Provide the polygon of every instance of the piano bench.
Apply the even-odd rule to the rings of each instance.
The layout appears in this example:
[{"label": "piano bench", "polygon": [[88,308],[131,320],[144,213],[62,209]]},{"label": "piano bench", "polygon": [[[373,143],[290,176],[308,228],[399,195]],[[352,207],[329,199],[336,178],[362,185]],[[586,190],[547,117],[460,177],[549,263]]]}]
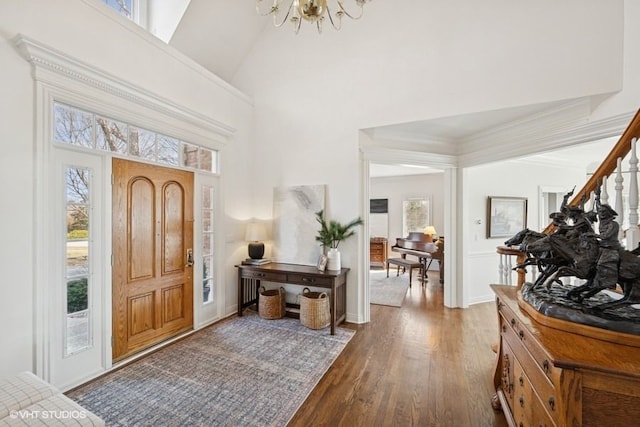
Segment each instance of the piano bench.
[{"label": "piano bench", "polygon": [[409,271],[409,285],[411,288],[412,277],[412,273],[413,269],[421,269],[422,265],[420,262],[406,259],[407,258],[387,258],[386,263],[387,277],[389,277],[389,268],[391,264],[396,265],[397,269],[397,276],[399,275],[400,267],[403,267],[403,273],[408,267]]}]

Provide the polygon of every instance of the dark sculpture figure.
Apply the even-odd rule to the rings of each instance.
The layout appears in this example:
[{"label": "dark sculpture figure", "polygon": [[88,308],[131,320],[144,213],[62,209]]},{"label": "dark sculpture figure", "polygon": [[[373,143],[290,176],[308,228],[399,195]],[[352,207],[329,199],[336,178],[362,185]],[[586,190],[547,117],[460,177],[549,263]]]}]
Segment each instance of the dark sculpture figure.
[{"label": "dark sculpture figure", "polygon": [[557,267],[541,284],[537,279],[534,287],[546,283],[547,290],[551,282],[561,277],[572,276],[587,280],[586,284],[576,288],[591,289],[591,284],[596,273],[596,262],[598,258],[599,250],[598,242],[594,233],[586,233],[572,239],[567,239],[565,235],[561,234],[552,234],[530,246],[530,249],[535,253],[545,251],[549,251],[553,253],[555,257],[553,261]]},{"label": "dark sculpture figure", "polygon": [[[525,252],[527,256],[526,260],[522,263],[517,265],[514,269],[526,269],[527,266],[536,265],[540,274],[537,278],[534,287],[538,286],[542,283],[557,270],[557,260],[553,259],[551,251],[549,247],[540,248],[534,245],[535,243],[549,237],[548,235],[525,228],[503,243],[509,247],[518,245],[520,251]],[[533,249],[530,249],[533,244]]]},{"label": "dark sculpture figure", "polygon": [[597,264],[595,281],[596,285],[602,288],[615,288],[618,281],[618,271],[620,255],[622,248],[618,239],[619,229],[619,225],[615,220],[617,213],[609,206],[605,204],[598,207],[599,227],[599,239],[600,253]]},{"label": "dark sculpture figure", "polygon": [[[534,291],[544,285],[548,291],[553,282],[559,283],[559,277],[573,276],[585,280],[584,284],[570,289],[566,294],[567,298],[580,304],[585,300],[606,289],[615,289],[619,284],[623,292],[622,298],[597,305],[593,309],[603,310],[631,304],[640,303],[640,259],[635,252],[625,250],[618,240],[619,225],[615,220],[617,213],[607,204],[600,204],[600,190],[596,192],[596,211],[584,211],[584,196],[582,206],[567,206],[567,200],[573,194],[573,190],[565,195],[560,212],[551,213],[550,218],[557,227],[554,233],[547,235],[524,229],[505,242],[507,246],[519,244],[521,250],[528,254],[527,260],[515,268],[522,268],[534,264],[538,266],[540,273],[535,282],[527,285],[527,291]],[[593,231],[593,224],[598,219],[598,235]]]}]

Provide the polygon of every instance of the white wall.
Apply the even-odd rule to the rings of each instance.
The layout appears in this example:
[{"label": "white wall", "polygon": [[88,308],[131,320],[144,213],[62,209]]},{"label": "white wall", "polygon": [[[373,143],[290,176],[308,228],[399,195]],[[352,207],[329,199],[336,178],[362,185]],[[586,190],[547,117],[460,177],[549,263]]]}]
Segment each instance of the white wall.
[{"label": "white wall", "polygon": [[[328,184],[327,208],[329,216],[344,222],[364,213],[357,130],[370,127],[621,91],[595,107],[594,117],[603,118],[636,109],[640,86],[636,77],[640,69],[639,30],[640,7],[631,0],[582,0],[523,2],[507,0],[440,2],[372,2],[367,4],[363,20],[352,22],[346,19],[340,33],[327,28],[321,37],[308,26],[296,37],[286,28],[276,29],[268,27],[232,82],[255,99],[255,117],[247,99],[175,51],[120,20],[93,0],[25,0],[0,2],[0,87],[1,147],[0,166],[2,213],[0,232],[4,244],[0,246],[0,267],[4,274],[0,287],[0,334],[8,351],[0,351],[0,376],[33,367],[33,276],[38,266],[33,266],[33,190],[34,96],[29,64],[18,55],[10,40],[19,32],[45,43],[124,80],[237,129],[223,153],[222,164],[225,220],[227,304],[229,310],[236,300],[234,262],[244,257],[245,246],[240,243],[243,223],[251,217],[271,218],[273,188],[282,185]],[[361,321],[363,308],[358,305],[363,273],[355,268],[362,258],[356,238],[348,240],[341,249],[344,265],[351,267],[348,292],[348,320]],[[467,302],[484,296],[487,279],[471,279]],[[477,205],[465,195],[460,206],[473,212],[484,208],[484,201]],[[465,245],[465,252],[483,252],[488,248]]]},{"label": "white wall", "polygon": [[174,0],[170,2],[155,0],[149,0],[148,19],[148,30],[162,40],[168,43],[176,29],[191,0]]},{"label": "white wall", "polygon": [[638,77],[640,74],[640,51],[638,47],[638,42],[640,39],[640,25],[638,25],[640,17],[640,2],[633,0],[624,0],[624,21],[621,27],[624,29],[623,58],[622,68],[623,78],[622,90],[613,97],[605,98],[593,113],[593,120],[597,120],[613,116],[622,112],[634,112],[638,110],[640,103],[640,80]]},{"label": "white wall", "polygon": [[[34,84],[29,63],[19,54],[11,40],[19,33],[48,45],[108,73],[121,77],[122,81],[150,92],[176,105],[220,122],[236,130],[222,152],[222,190],[225,196],[225,253],[232,254],[240,248],[241,223],[251,216],[249,189],[250,177],[236,166],[248,159],[252,125],[252,107],[248,98],[174,50],[97,2],[86,0],[0,1],[0,95],[4,101],[0,105],[1,124],[0,129],[0,177],[5,184],[0,187],[2,206],[0,266],[4,278],[0,281],[0,335],[3,341],[0,353],[0,377],[24,370],[34,370],[34,276],[39,266],[34,265],[34,243],[39,239],[34,234],[34,157],[35,127]],[[225,257],[226,311],[233,312],[236,302],[234,259]]]},{"label": "white wall", "polygon": [[395,238],[407,237],[403,234],[402,204],[404,200],[412,198],[428,198],[431,203],[431,211],[432,223],[440,235],[444,235],[444,173],[439,173],[389,177],[376,177],[370,179],[370,199],[388,199],[389,221],[389,227],[388,242],[389,257],[392,257],[391,246],[395,244]]},{"label": "white wall", "polygon": [[[515,2],[509,0],[441,2],[413,1],[401,2],[371,2],[366,5],[364,17],[356,23],[346,19],[340,32],[327,29],[319,37],[313,28],[305,27],[296,37],[286,28],[267,28],[233,79],[235,85],[254,96],[256,108],[256,173],[260,178],[253,189],[257,210],[263,215],[270,216],[272,188],[279,185],[328,184],[328,214],[342,221],[362,214],[362,179],[358,169],[358,129],[574,98],[619,91],[622,87],[623,0]],[[351,267],[348,291],[348,320],[361,322],[366,316],[358,302],[363,293],[361,272],[354,271],[358,258],[356,242],[352,239],[342,250],[344,264]]]},{"label": "white wall", "polygon": [[469,304],[493,300],[494,296],[488,284],[499,283],[498,268],[499,257],[496,253],[496,247],[502,245],[507,238],[486,238],[487,196],[526,197],[528,202],[527,217],[527,227],[538,232],[549,223],[539,224],[539,186],[556,186],[570,190],[575,186],[579,187],[586,181],[586,168],[572,168],[560,166],[547,166],[515,160],[467,168],[463,171],[464,175],[464,183],[465,207],[463,211],[463,254],[465,261],[463,273],[465,300]]}]

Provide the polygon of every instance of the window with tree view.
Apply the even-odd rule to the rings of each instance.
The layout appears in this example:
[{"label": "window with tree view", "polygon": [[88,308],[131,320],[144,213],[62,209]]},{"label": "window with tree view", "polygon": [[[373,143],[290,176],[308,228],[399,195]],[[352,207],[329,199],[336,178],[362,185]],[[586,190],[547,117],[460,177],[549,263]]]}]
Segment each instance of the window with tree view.
[{"label": "window with tree view", "polygon": [[65,270],[66,292],[66,318],[65,351],[66,355],[75,353],[91,346],[90,323],[90,296],[89,292],[90,268],[90,253],[89,249],[90,227],[90,184],[91,174],[88,168],[66,167],[66,266]]},{"label": "window with tree view", "polygon": [[139,159],[163,165],[178,166],[214,173],[218,172],[218,155],[217,151],[182,141],[178,139],[123,122],[57,103],[54,106],[54,141],[60,143],[69,144],[87,149],[97,150],[114,153],[134,159]]},{"label": "window with tree view", "polygon": [[403,233],[405,237],[411,232],[422,232],[428,224],[430,226],[430,204],[428,199],[410,199],[403,201]]}]

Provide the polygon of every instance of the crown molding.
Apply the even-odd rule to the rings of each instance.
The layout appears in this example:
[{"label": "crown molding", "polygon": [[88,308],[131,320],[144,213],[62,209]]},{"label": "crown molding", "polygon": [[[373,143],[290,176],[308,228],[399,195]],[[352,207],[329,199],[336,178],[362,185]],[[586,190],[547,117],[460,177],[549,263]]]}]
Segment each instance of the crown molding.
[{"label": "crown molding", "polygon": [[[635,113],[634,111],[591,122],[587,116],[580,118],[573,117],[566,120],[555,118],[548,120],[529,121],[528,125],[523,127],[509,127],[503,132],[493,132],[491,136],[485,135],[477,139],[472,139],[473,145],[467,145],[467,149],[459,157],[459,163],[461,167],[466,167],[540,153],[569,147],[578,144],[621,135],[628,125]],[[474,147],[473,151],[468,149]]]},{"label": "crown molding", "polygon": [[584,120],[592,113],[591,104],[591,99],[586,97],[564,102],[561,104],[548,108],[544,110],[479,132],[466,138],[462,143],[462,152],[467,151],[464,146],[480,143],[487,145],[498,139],[505,140],[515,135],[532,134],[538,133],[542,125],[545,129],[558,128],[564,128],[568,123],[572,123],[578,120]]},{"label": "crown molding", "polygon": [[393,130],[390,130],[383,127],[365,131],[374,139],[379,140],[398,141],[417,144],[421,146],[436,147],[444,147],[444,149],[449,150],[451,145],[457,143],[457,141],[445,138],[438,138],[414,132]]},{"label": "crown molding", "polygon": [[178,104],[166,98],[157,95],[139,86],[127,82],[107,72],[100,70],[44,44],[20,34],[13,38],[13,42],[21,54],[33,67],[34,80],[50,82],[54,79],[51,75],[63,77],[141,106],[168,116],[178,118],[182,121],[207,131],[226,137],[233,135],[237,131],[233,127]]},{"label": "crown molding", "polygon": [[408,164],[421,166],[425,166],[438,169],[448,169],[458,167],[457,157],[451,155],[435,154],[405,150],[376,146],[360,147],[361,154],[364,160],[372,161],[377,163],[390,164]]},{"label": "crown molding", "polygon": [[561,160],[554,158],[552,152],[550,155],[543,158],[537,158],[533,159],[529,157],[524,159],[521,158],[508,160],[506,161],[511,162],[518,164],[535,165],[545,167],[555,167],[567,169],[569,168],[578,170],[586,173],[586,165],[575,162],[568,162],[565,160]]}]

